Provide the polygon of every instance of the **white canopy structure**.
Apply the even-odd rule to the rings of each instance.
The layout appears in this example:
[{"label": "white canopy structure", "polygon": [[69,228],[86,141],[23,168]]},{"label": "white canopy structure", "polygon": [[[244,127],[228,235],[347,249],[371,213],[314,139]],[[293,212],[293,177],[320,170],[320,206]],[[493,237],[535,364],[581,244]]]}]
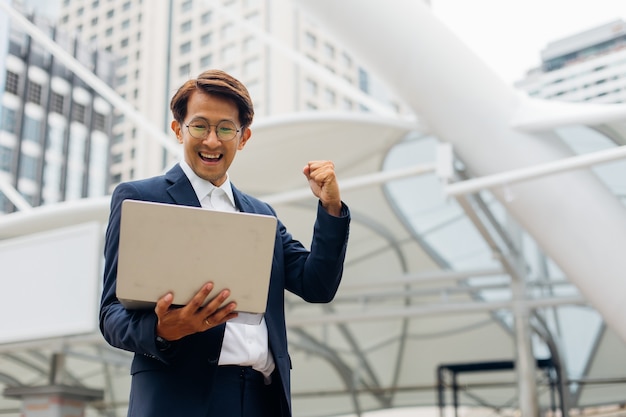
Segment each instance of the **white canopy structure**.
[{"label": "white canopy structure", "polygon": [[[335,301],[328,305],[309,305],[291,296],[287,300],[295,416],[360,416],[369,411],[414,407],[431,416],[438,405],[489,409],[492,415],[506,415],[507,410],[520,410],[523,416],[539,415],[537,410],[559,410],[565,416],[573,409],[623,403],[626,384],[626,258],[622,253],[626,243],[626,207],[614,184],[625,184],[626,105],[595,106],[540,102],[528,99],[502,82],[418,1],[300,0],[297,4],[337,36],[412,108],[418,121],[367,114],[317,112],[276,116],[254,122],[252,139],[236,159],[229,176],[237,187],[271,202],[290,231],[305,244],[309,241],[316,205],[300,172],[306,161],[321,158],[335,161],[344,200],[351,208],[353,220],[343,284]],[[7,292],[20,295],[0,309],[2,328],[12,329],[0,339],[0,386],[11,387],[42,385],[52,381],[105,390],[104,400],[93,404],[87,415],[124,415],[129,391],[129,354],[108,347],[98,333],[96,321],[102,232],[108,215],[108,198],[40,207],[0,217],[0,253]],[[0,413],[18,416],[18,401],[0,398]],[[71,291],[49,297],[38,290],[55,281]],[[82,295],[70,290],[87,279],[93,284],[82,287],[84,303],[71,303]],[[598,152],[578,155],[581,143]],[[50,324],[45,318],[62,318]]]}]

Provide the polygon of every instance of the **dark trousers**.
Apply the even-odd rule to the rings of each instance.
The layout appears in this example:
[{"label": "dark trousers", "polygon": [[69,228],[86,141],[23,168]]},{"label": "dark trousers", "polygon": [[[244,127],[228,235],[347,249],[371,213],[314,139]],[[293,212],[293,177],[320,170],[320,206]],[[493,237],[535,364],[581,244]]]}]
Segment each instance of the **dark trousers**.
[{"label": "dark trousers", "polygon": [[209,411],[206,417],[270,417],[285,416],[289,413],[283,412],[285,404],[278,379],[278,375],[273,375],[271,384],[265,385],[263,375],[250,367],[230,366],[218,366],[216,382],[212,392]]}]

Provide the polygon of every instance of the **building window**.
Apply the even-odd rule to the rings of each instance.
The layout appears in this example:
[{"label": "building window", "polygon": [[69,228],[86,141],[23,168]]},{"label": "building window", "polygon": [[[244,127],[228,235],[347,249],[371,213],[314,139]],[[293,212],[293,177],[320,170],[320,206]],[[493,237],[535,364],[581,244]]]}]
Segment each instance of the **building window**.
[{"label": "building window", "polygon": [[121,29],[123,30],[127,30],[130,26],[130,21],[129,19],[125,19],[121,24]]},{"label": "building window", "polygon": [[71,120],[74,121],[84,124],[85,122],[85,110],[86,110],[84,105],[78,103],[74,103],[72,110]]},{"label": "building window", "polygon": [[23,178],[35,181],[37,177],[37,159],[31,156],[26,154],[22,154],[20,162],[20,178]]},{"label": "building window", "polygon": [[332,59],[335,57],[335,48],[331,45],[327,43],[324,46],[324,48],[325,54],[327,58]]},{"label": "building window", "polygon": [[17,95],[18,89],[19,79],[19,75],[11,71],[7,71],[6,76],[5,91],[13,94]]},{"label": "building window", "polygon": [[111,158],[111,163],[114,164],[121,163],[123,159],[123,157],[122,153],[115,153],[117,154],[113,154]]},{"label": "building window", "polygon": [[181,5],[181,11],[184,12],[190,11],[192,8],[193,4],[192,0],[185,0]]},{"label": "building window", "polygon": [[12,133],[17,133],[17,115],[15,110],[3,107],[2,112],[2,118],[0,121],[0,130]]},{"label": "building window", "polygon": [[64,104],[64,97],[60,94],[53,91],[51,94],[50,101],[50,110],[53,112],[60,113],[58,114],[63,114]]},{"label": "building window", "polygon": [[112,9],[108,11],[106,15],[107,19],[110,19],[114,17],[114,10]]},{"label": "building window", "polygon": [[305,37],[305,43],[307,47],[311,48],[315,48],[317,43],[317,39],[315,35],[310,32],[306,32]]},{"label": "building window", "polygon": [[336,95],[334,91],[327,89],[325,92],[325,99],[328,105],[334,105],[336,102]]},{"label": "building window", "polygon": [[123,48],[127,47],[129,42],[128,38],[124,38],[126,39],[122,39],[120,43],[121,48]]},{"label": "building window", "polygon": [[12,161],[13,155],[13,150],[10,148],[3,145],[0,145],[0,170],[3,171],[7,172],[11,172]]},{"label": "building window", "polygon": [[41,96],[42,90],[41,85],[31,81],[29,81],[28,84],[27,96],[27,100],[28,102],[32,102],[37,104],[41,104]]},{"label": "building window", "polygon": [[358,82],[360,90],[364,92],[369,92],[369,77],[367,72],[361,68],[359,68],[359,75],[358,73],[359,78]]},{"label": "building window", "polygon": [[179,50],[180,54],[185,54],[190,52],[191,50],[191,42],[189,41],[180,45],[180,46]]},{"label": "building window", "polygon": [[342,55],[342,62],[344,67],[349,68],[352,66],[352,60],[350,56],[348,54],[344,53]]},{"label": "building window", "polygon": [[204,46],[209,45],[211,41],[212,33],[208,32],[210,33],[203,34],[201,37],[201,45]]},{"label": "building window", "polygon": [[100,131],[104,132],[105,131],[106,123],[106,116],[101,113],[95,112],[94,115],[94,129]]},{"label": "building window", "polygon": [[307,93],[311,96],[315,96],[317,93],[317,89],[318,87],[316,82],[310,79],[307,79],[306,82],[306,89]]},{"label": "building window", "polygon": [[121,173],[116,173],[118,174],[113,174],[111,177],[111,183],[113,184],[117,184],[121,182],[122,178]]},{"label": "building window", "polygon": [[189,20],[181,24],[180,29],[181,33],[185,33],[191,31],[192,27],[192,23],[191,20]]},{"label": "building window", "polygon": [[113,28],[111,27],[110,27],[105,30],[105,36],[108,37],[112,36],[113,32]]},{"label": "building window", "polygon": [[27,116],[25,116],[24,123],[23,140],[32,142],[39,143],[40,139],[41,129],[41,123],[40,121]]},{"label": "building window", "polygon": [[112,144],[122,143],[124,138],[124,137],[123,133],[118,133],[120,134],[115,135],[112,140]]},{"label": "building window", "polygon": [[132,2],[128,1],[123,4],[122,9],[124,11],[128,11],[131,7],[131,3]]},{"label": "building window", "polygon": [[206,12],[201,15],[201,22],[202,24],[206,24],[210,23],[212,15],[211,16],[211,12]]},{"label": "building window", "polygon": [[179,67],[179,76],[184,77],[189,77],[191,71],[190,70],[190,64],[184,64]]},{"label": "building window", "polygon": [[200,59],[200,67],[204,69],[205,68],[210,67],[212,62],[212,55],[210,54],[203,56]]}]

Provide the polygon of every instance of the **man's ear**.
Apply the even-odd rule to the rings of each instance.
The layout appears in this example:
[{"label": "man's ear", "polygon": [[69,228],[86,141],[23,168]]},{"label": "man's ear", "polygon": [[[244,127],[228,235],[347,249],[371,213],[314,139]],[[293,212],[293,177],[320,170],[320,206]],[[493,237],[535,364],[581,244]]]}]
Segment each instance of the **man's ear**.
[{"label": "man's ear", "polygon": [[250,138],[252,133],[250,128],[245,128],[240,139],[239,138],[239,143],[237,148],[238,150],[242,150],[247,142]]},{"label": "man's ear", "polygon": [[171,128],[173,132],[174,132],[179,143],[183,143],[182,131],[182,127],[180,123],[176,120],[171,121]]}]

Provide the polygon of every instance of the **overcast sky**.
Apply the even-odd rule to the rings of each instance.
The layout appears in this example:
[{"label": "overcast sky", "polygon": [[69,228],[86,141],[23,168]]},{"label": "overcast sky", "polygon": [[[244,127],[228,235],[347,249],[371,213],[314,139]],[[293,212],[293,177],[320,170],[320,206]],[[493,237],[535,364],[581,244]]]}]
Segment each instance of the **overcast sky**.
[{"label": "overcast sky", "polygon": [[510,84],[524,77],[526,70],[540,65],[540,52],[548,43],[617,19],[626,20],[626,0],[431,0],[431,7],[434,13],[489,65]]}]

